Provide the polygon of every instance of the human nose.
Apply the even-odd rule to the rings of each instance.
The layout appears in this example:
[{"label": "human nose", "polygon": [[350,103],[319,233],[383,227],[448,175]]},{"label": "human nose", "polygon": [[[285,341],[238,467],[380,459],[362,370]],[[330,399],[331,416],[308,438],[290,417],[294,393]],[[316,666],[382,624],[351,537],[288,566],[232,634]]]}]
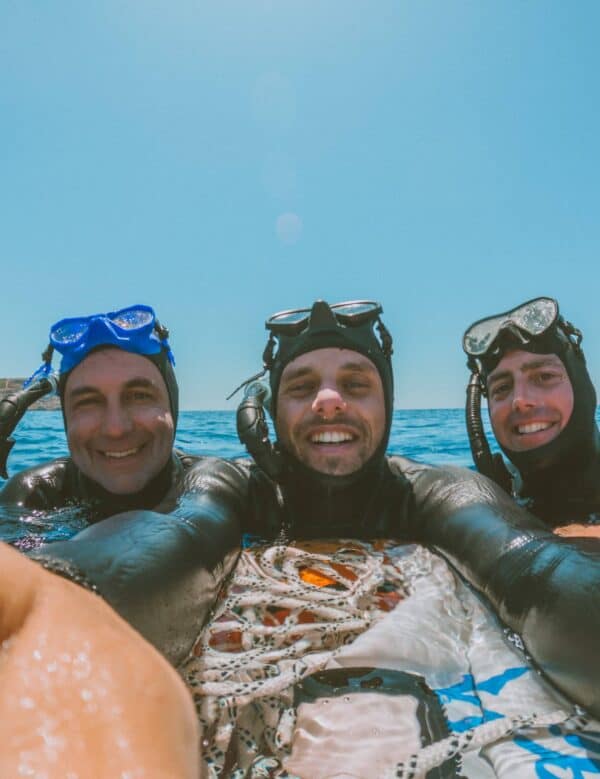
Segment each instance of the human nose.
[{"label": "human nose", "polygon": [[127,408],[120,401],[112,401],[106,404],[102,427],[104,434],[111,437],[120,437],[130,432],[133,428],[133,421]]},{"label": "human nose", "polygon": [[312,405],[312,409],[314,413],[320,416],[324,419],[335,417],[339,413],[345,411],[346,407],[345,401],[337,390],[337,389],[326,387],[320,389],[315,398]]},{"label": "human nose", "polygon": [[529,386],[528,382],[524,381],[516,382],[513,390],[512,405],[512,409],[515,411],[523,411],[535,405],[535,402]]}]

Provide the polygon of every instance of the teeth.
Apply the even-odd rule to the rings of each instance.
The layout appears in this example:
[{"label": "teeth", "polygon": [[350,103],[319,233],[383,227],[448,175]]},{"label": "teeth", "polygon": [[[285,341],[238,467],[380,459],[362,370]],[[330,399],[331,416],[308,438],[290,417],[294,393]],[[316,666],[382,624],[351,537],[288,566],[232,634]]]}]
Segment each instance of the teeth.
[{"label": "teeth", "polygon": [[133,455],[138,452],[138,448],[133,448],[133,449],[122,451],[109,452],[109,451],[104,452],[104,455],[109,458],[118,458],[116,459],[122,458]]},{"label": "teeth", "polygon": [[549,422],[544,423],[533,423],[517,426],[517,432],[520,434],[529,434],[534,433],[545,430],[551,427],[553,423]]},{"label": "teeth", "polygon": [[311,438],[311,443],[340,443],[353,440],[353,436],[348,433],[329,431],[315,433]]}]

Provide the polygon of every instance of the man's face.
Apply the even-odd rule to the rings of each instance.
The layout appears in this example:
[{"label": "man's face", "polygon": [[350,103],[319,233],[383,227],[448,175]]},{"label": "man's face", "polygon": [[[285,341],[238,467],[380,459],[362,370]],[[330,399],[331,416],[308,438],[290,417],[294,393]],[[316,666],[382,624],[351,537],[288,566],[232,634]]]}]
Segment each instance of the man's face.
[{"label": "man's face", "polygon": [[517,452],[526,451],[537,448],[555,439],[568,423],[573,410],[574,400],[573,389],[564,365],[560,358],[553,354],[537,354],[516,349],[506,354],[487,379],[489,414],[496,439],[504,448]]},{"label": "man's face", "polygon": [[324,348],[307,353],[290,362],[283,371],[277,397],[276,427],[279,439],[288,452],[310,468],[327,475],[349,475],[358,470],[373,454],[382,440],[386,422],[383,386],[378,371],[369,359],[352,350],[333,348]]},{"label": "man's face", "polygon": [[174,432],[174,427],[166,385],[157,367],[145,357],[113,348],[92,353],[74,368],[67,381],[64,399],[64,406],[68,443],[73,461],[84,474],[112,493],[125,495],[141,491],[164,466],[171,454]]}]

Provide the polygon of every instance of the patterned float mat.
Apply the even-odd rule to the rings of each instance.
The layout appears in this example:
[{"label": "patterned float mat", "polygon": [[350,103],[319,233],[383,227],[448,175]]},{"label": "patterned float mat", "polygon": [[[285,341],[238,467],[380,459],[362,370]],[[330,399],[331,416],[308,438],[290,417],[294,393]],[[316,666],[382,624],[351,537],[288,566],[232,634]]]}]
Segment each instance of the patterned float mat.
[{"label": "patterned float mat", "polygon": [[[181,669],[195,699],[204,735],[202,748],[207,776],[241,778],[316,776],[310,762],[316,750],[325,754],[329,750],[311,746],[304,713],[299,721],[293,691],[305,677],[325,669],[371,665],[411,672],[435,690],[448,725],[448,736],[424,748],[417,724],[407,723],[417,749],[389,740],[377,768],[369,761],[378,748],[371,745],[366,757],[369,768],[350,775],[376,777],[457,776],[454,769],[427,774],[463,752],[476,755],[465,777],[509,777],[564,776],[538,772],[546,750],[573,739],[584,727],[589,748],[576,744],[568,749],[561,767],[569,771],[574,759],[593,774],[600,773],[598,737],[584,720],[565,710],[510,645],[495,621],[441,559],[422,548],[385,541],[369,543],[352,540],[250,548],[243,551],[233,576],[217,603],[211,620],[198,638],[193,653]],[[351,761],[358,771],[358,745],[367,738],[339,745],[339,754],[356,752]],[[320,776],[349,775],[335,756]],[[367,697],[353,710],[349,696],[348,720],[356,724]],[[523,743],[539,745],[542,757],[527,749]],[[511,734],[527,734],[519,740]]]}]

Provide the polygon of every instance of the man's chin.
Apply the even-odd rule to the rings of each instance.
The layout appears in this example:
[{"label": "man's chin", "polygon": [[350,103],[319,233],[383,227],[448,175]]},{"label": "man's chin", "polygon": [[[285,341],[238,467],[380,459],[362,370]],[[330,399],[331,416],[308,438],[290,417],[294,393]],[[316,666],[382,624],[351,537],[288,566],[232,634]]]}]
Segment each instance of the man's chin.
[{"label": "man's chin", "polygon": [[350,459],[333,456],[321,456],[308,458],[305,464],[314,471],[326,476],[350,476],[359,470],[362,466],[362,462],[358,462],[355,458]]},{"label": "man's chin", "polygon": [[116,496],[123,497],[141,492],[147,485],[149,480],[137,478],[133,479],[129,478],[116,479],[112,478],[98,478],[98,473],[90,477],[99,484],[106,491]]}]

